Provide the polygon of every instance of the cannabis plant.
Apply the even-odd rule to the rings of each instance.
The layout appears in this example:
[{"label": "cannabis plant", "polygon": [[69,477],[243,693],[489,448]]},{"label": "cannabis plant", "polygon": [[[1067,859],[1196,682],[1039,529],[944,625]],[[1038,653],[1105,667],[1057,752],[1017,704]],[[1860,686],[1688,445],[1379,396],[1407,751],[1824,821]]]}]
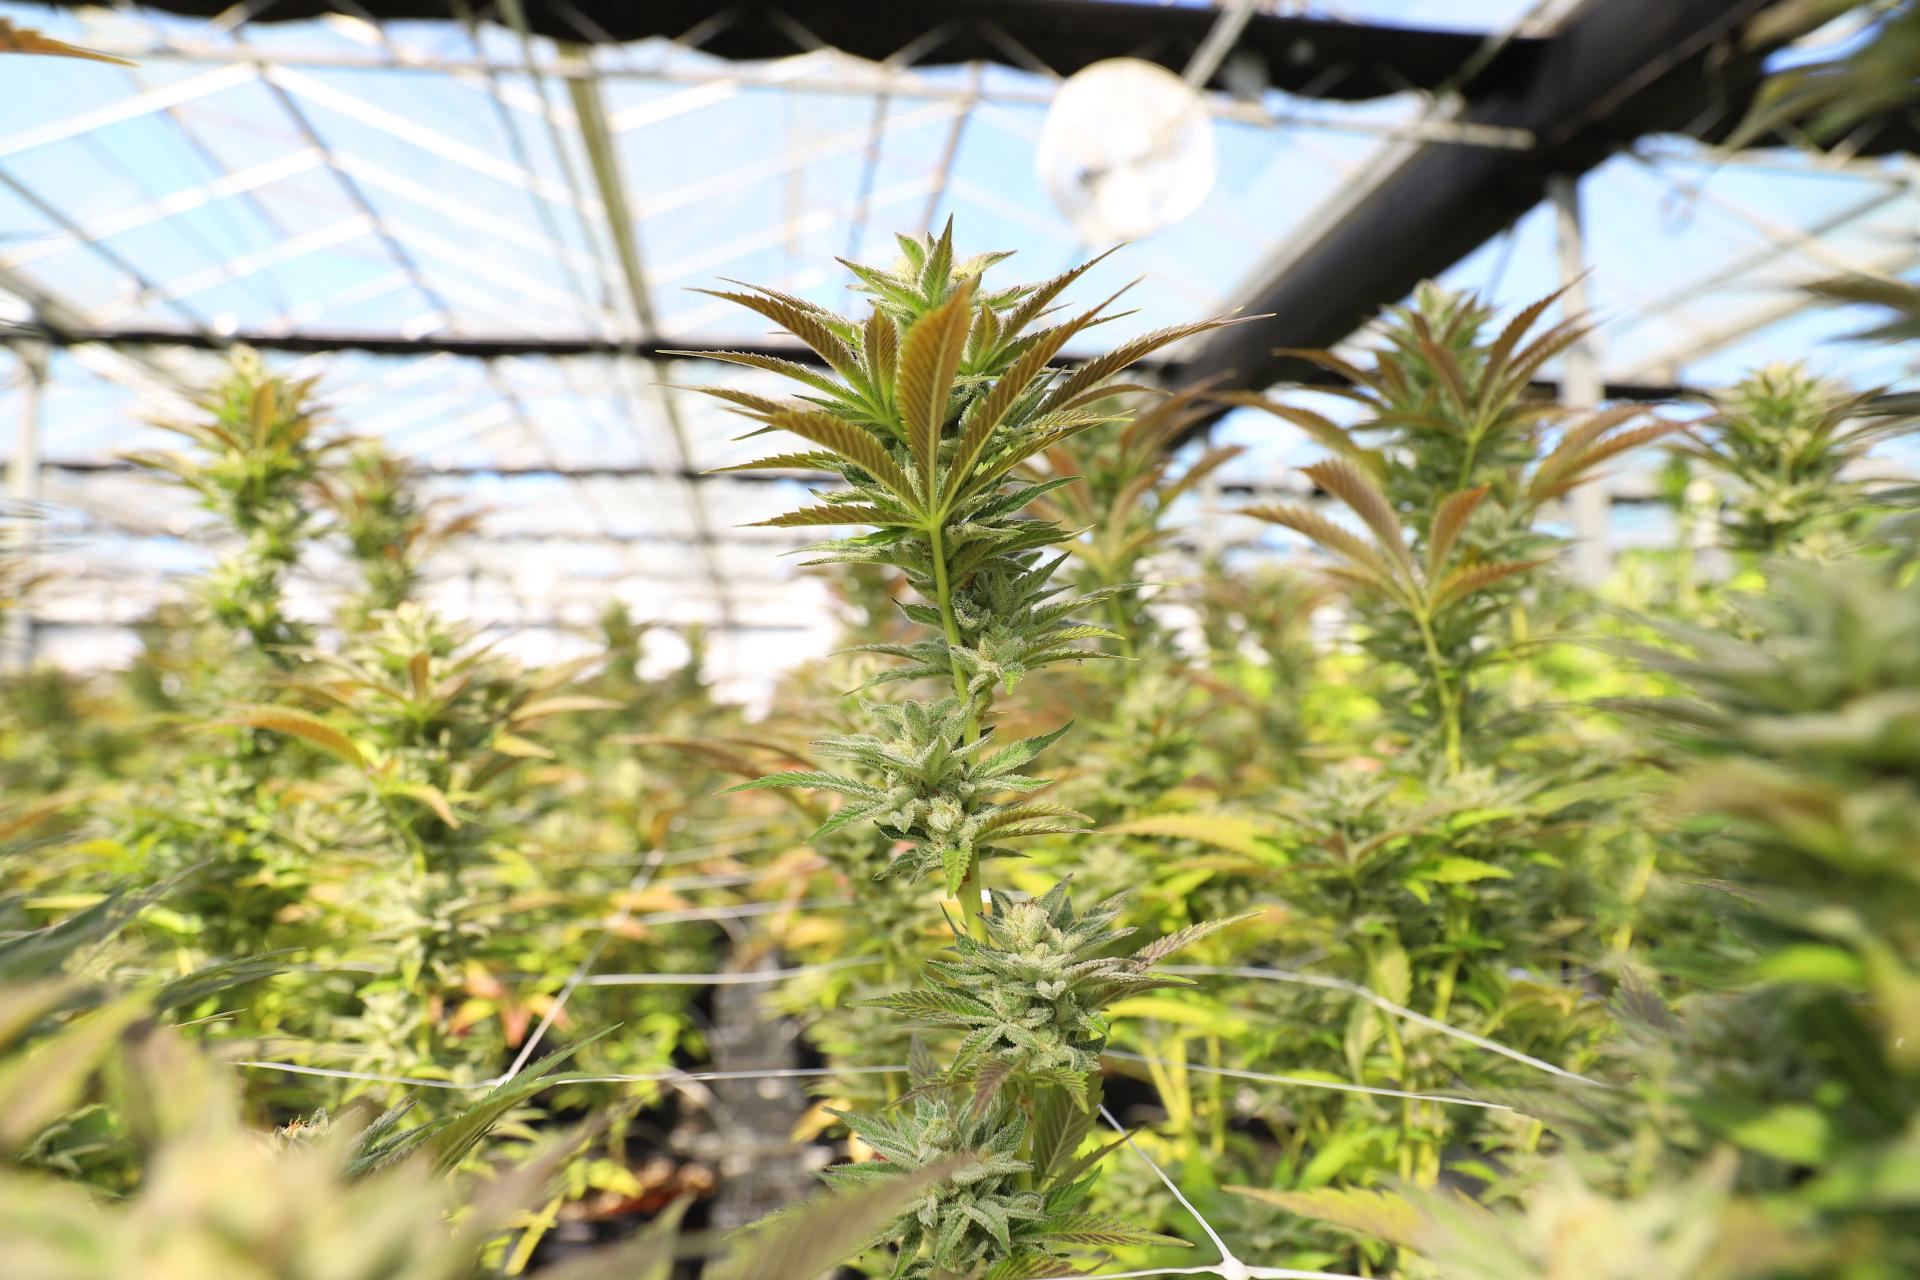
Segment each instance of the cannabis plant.
[{"label": "cannabis plant", "polygon": [[[1303,757],[1316,731],[1325,736],[1348,731],[1355,712],[1356,694],[1323,665],[1314,634],[1314,618],[1334,597],[1333,589],[1316,574],[1292,565],[1266,565],[1230,573],[1222,563],[1208,565],[1193,599],[1205,657],[1199,677],[1215,708],[1202,724],[1211,758],[1232,764],[1232,773],[1241,785],[1298,780],[1307,764]],[[1258,750],[1246,750],[1247,740],[1260,744]]]},{"label": "cannabis plant", "polygon": [[[1171,548],[1178,532],[1174,512],[1217,471],[1243,451],[1237,446],[1205,447],[1189,458],[1177,457],[1177,441],[1207,410],[1197,388],[1149,405],[1114,434],[1080,436],[1048,450],[1033,469],[1035,478],[1080,477],[1038,499],[1034,511],[1075,531],[1067,571],[1080,590],[1105,593],[1104,620],[1117,637],[1112,647],[1128,661],[1061,668],[1039,686],[1047,711],[1076,717],[1087,739],[1076,769],[1061,789],[1063,797],[1104,825],[1149,809],[1200,770],[1197,728],[1214,699],[1152,606],[1177,598],[1175,591],[1146,582],[1151,566]],[[1141,883],[1137,874],[1112,886]]]},{"label": "cannabis plant", "polygon": [[1750,48],[1781,44],[1850,13],[1860,15],[1864,33],[1836,43],[1842,51],[1830,57],[1794,58],[1766,78],[1725,145],[1734,150],[1761,145],[1770,134],[1785,134],[1800,142],[1846,154],[1907,109],[1916,97],[1914,70],[1920,63],[1920,14],[1895,0],[1815,0],[1777,3],[1754,19],[1745,37]]},{"label": "cannabis plant", "polygon": [[344,464],[320,476],[319,493],[345,541],[363,582],[359,597],[347,604],[343,621],[353,629],[365,629],[378,614],[396,609],[415,597],[427,556],[452,538],[475,531],[479,524],[478,512],[443,513],[444,504],[422,498],[418,476],[406,461],[393,457],[378,442],[364,442],[356,446]]},{"label": "cannabis plant", "polygon": [[[1704,831],[1701,864],[1751,949],[1751,960],[1712,975],[1741,1009],[1726,1025],[1735,1038],[1702,1058],[1699,1092],[1689,1105],[1708,1127],[1746,1149],[1743,1182],[1765,1188],[1810,1217],[1809,1231],[1871,1239],[1910,1269],[1918,1204],[1909,1193],[1876,1194],[1873,1173],[1910,1162],[1920,1119],[1920,887],[1911,856],[1920,834],[1920,761],[1911,727],[1919,686],[1920,592],[1879,566],[1782,570],[1776,593],[1744,604],[1746,641],[1672,627],[1674,638],[1692,651],[1652,659],[1695,696],[1663,709],[1677,739],[1695,761],[1681,796],[1687,806],[1720,822]],[[1748,1041],[1744,1026],[1777,1026],[1763,1048]]]},{"label": "cannabis plant", "polygon": [[[862,701],[867,729],[816,741],[812,754],[845,769],[776,772],[746,787],[812,789],[843,797],[814,838],[869,824],[897,842],[882,877],[934,877],[961,905],[954,960],[937,962],[934,987],[882,998],[930,1026],[962,1031],[952,1064],[915,1087],[914,1108],[898,1121],[851,1116],[851,1128],[872,1146],[923,1164],[929,1153],[984,1149],[980,1171],[940,1184],[889,1232],[898,1277],[1029,1276],[1053,1266],[1057,1249],[1145,1238],[1118,1223],[1090,1227],[1071,1214],[1081,1170],[1058,1169],[1028,1135],[1040,1116],[1089,1118],[1107,1027],[1101,1009],[1124,992],[1161,982],[1141,972],[1168,947],[1107,959],[1109,907],[1077,917],[1064,885],[1030,903],[988,890],[983,867],[1022,840],[1076,830],[1079,814],[1032,798],[1047,783],[1023,772],[1066,728],[1001,744],[995,701],[1042,667],[1101,655],[1111,631],[1076,618],[1113,594],[1109,588],[1073,595],[1051,582],[1068,532],[1023,510],[1073,479],[1024,480],[1020,465],[1113,418],[1114,376],[1149,351],[1218,324],[1211,321],[1152,332],[1068,371],[1051,364],[1068,342],[1102,320],[1106,305],[1048,324],[1049,307],[1087,268],[1079,267],[1038,285],[991,289],[982,277],[1004,254],[956,261],[950,228],[937,238],[901,240],[902,258],[888,271],[848,263],[871,303],[865,319],[851,320],[772,289],[719,294],[782,325],[818,354],[827,372],[747,352],[718,358],[794,379],[807,395],[787,401],[728,388],[710,389],[769,432],[784,432],[812,446],[745,465],[833,471],[844,486],[768,523],[783,527],[868,526],[872,531],[818,544],[819,562],[888,566],[918,597],[900,607],[925,637],[870,648],[899,662],[872,684],[926,679],[951,689],[933,700]],[[893,1158],[861,1177],[892,1176]]]},{"label": "cannabis plant", "polygon": [[1881,561],[1778,567],[1768,595],[1739,597],[1730,631],[1661,623],[1668,646],[1643,655],[1685,693],[1643,706],[1668,737],[1675,767],[1692,914],[1731,926],[1702,934],[1683,968],[1674,943],[1648,956],[1671,971],[1621,985],[1609,1087],[1508,1095],[1568,1144],[1568,1155],[1509,1184],[1523,1203],[1493,1212],[1448,1195],[1319,1192],[1265,1196],[1287,1208],[1392,1240],[1431,1258],[1440,1274],[1513,1278],[1549,1271],[1586,1280],[1648,1274],[1854,1280],[1908,1274],[1920,1266],[1920,1201],[1910,1179],[1920,1127],[1920,885],[1912,853],[1920,844],[1920,761],[1912,726],[1920,680],[1920,591]]},{"label": "cannabis plant", "polygon": [[1843,550],[1848,533],[1858,531],[1872,502],[1872,484],[1856,473],[1875,444],[1913,429],[1913,418],[1876,409],[1874,392],[1854,394],[1815,378],[1799,365],[1776,365],[1752,373],[1714,401],[1716,411],[1704,421],[1690,426],[1677,450],[1717,479],[1726,488],[1726,504],[1720,520],[1721,539],[1733,551],[1758,555],[1789,553],[1823,559]]},{"label": "cannabis plant", "polygon": [[[1540,621],[1566,612],[1547,567],[1559,543],[1544,527],[1546,510],[1609,459],[1670,429],[1631,407],[1579,415],[1531,392],[1536,373],[1583,332],[1576,318],[1534,333],[1553,299],[1531,306],[1501,329],[1475,300],[1428,287],[1386,317],[1380,348],[1365,363],[1309,352],[1345,382],[1337,391],[1360,408],[1348,427],[1292,397],[1227,396],[1295,423],[1331,455],[1303,474],[1347,519],[1303,503],[1264,505],[1247,513],[1303,535],[1334,560],[1324,576],[1348,595],[1361,651],[1318,660],[1315,733],[1297,783],[1281,791],[1252,789],[1119,824],[1114,831],[1182,843],[1196,875],[1263,886],[1288,904],[1268,946],[1234,970],[1248,979],[1208,1024],[1225,1028],[1233,1001],[1262,1015],[1223,1040],[1251,1069],[1272,1062],[1299,1076],[1419,1096],[1525,1085],[1530,1071],[1435,1028],[1493,1038],[1557,1069],[1581,1071],[1605,1021],[1575,980],[1614,946],[1626,915],[1621,893],[1646,845],[1617,807],[1620,750],[1522,691]],[[1392,1176],[1427,1185],[1516,1158],[1530,1142],[1526,1129],[1498,1111],[1304,1087],[1254,1090],[1279,1152],[1250,1158],[1242,1178],[1283,1192],[1335,1183],[1369,1185]],[[1300,1230],[1289,1238],[1293,1265],[1339,1269],[1381,1265],[1381,1251]]]},{"label": "cannabis plant", "polygon": [[[544,1143],[518,1167],[496,1166],[483,1184],[458,1174],[463,1158],[522,1103],[545,1088],[571,1051],[550,1055],[476,1101],[427,1125],[407,1126],[408,1103],[378,1114],[362,1100],[333,1115],[321,1109],[268,1132],[248,1127],[230,1073],[161,1022],[176,1008],[259,979],[273,967],[256,962],[200,971],[161,986],[128,992],[97,988],[62,970],[153,903],[151,897],[109,903],[0,945],[0,1209],[0,1272],[38,1280],[226,1276],[316,1280],[456,1280],[498,1272],[505,1245],[525,1204],[539,1196],[580,1142],[571,1136]],[[702,1274],[711,1280],[810,1280],[842,1259],[937,1178],[967,1174],[974,1160],[963,1156],[856,1195],[823,1197],[728,1243]],[[676,1237],[684,1200],[629,1246],[588,1264],[539,1272],[555,1277],[619,1276],[663,1280],[692,1243]]]},{"label": "cannabis plant", "polygon": [[269,372],[257,354],[243,348],[232,356],[225,377],[193,403],[200,416],[157,421],[154,425],[184,438],[191,447],[181,451],[149,451],[130,455],[134,463],[168,474],[199,495],[202,505],[241,543],[208,575],[202,596],[219,624],[245,634],[257,651],[283,667],[287,664],[286,647],[306,640],[306,630],[287,616],[284,603],[285,580],[299,559],[316,519],[314,486],[330,446],[322,436],[324,413],[314,401],[315,380],[290,381]]},{"label": "cannabis plant", "polygon": [[[307,626],[288,615],[287,580],[322,529],[313,509],[316,486],[334,451],[311,380],[292,381],[268,369],[257,354],[243,348],[233,355],[216,384],[192,400],[195,415],[156,424],[186,440],[183,450],[136,453],[131,458],[191,490],[214,519],[212,533],[234,544],[197,586],[200,614],[185,633],[171,637],[193,660],[166,672],[178,682],[164,695],[170,711],[189,723],[210,718],[232,704],[269,702],[297,663],[296,649],[312,640]],[[231,735],[218,751],[187,750],[114,809],[119,851],[102,869],[107,876],[154,880],[191,866],[198,870],[173,904],[169,941],[209,960],[246,955],[306,941],[283,926],[305,896],[312,851],[298,805],[289,802],[287,780],[302,767],[265,734]]]},{"label": "cannabis plant", "polygon": [[363,846],[375,859],[376,874],[346,896],[380,950],[382,976],[357,993],[364,1010],[353,1021],[368,1063],[409,1074],[441,1069],[446,1052],[484,1063],[491,1039],[469,1034],[477,1018],[497,1020],[507,1041],[525,1031],[524,1016],[497,1000],[518,935],[509,925],[515,850],[503,820],[500,782],[520,761],[549,754],[535,738],[540,724],[564,713],[610,705],[598,699],[558,692],[581,663],[532,679],[476,642],[470,630],[447,623],[415,603],[379,616],[379,626],[342,653],[306,652],[314,673],[297,686],[316,706],[265,705],[235,709],[228,723],[299,740],[345,764],[342,798],[358,805],[336,832],[342,843]]},{"label": "cannabis plant", "polygon": [[1200,388],[1171,396],[1133,416],[1115,436],[1081,436],[1049,448],[1033,470],[1041,479],[1079,477],[1079,483],[1064,485],[1036,500],[1035,511],[1078,533],[1069,546],[1073,554],[1071,574],[1082,591],[1106,591],[1105,616],[1124,654],[1137,654],[1146,639],[1159,633],[1147,608],[1143,564],[1166,549],[1177,531],[1171,519],[1175,507],[1245,449],[1241,446],[1209,446],[1188,459],[1178,457],[1177,443],[1207,412]]},{"label": "cannabis plant", "polygon": [[1505,652],[1489,635],[1490,623],[1524,585],[1538,581],[1557,544],[1538,525],[1542,508],[1568,494],[1607,461],[1674,430],[1631,405],[1578,415],[1531,393],[1531,383],[1548,361],[1582,338],[1586,322],[1572,317],[1530,336],[1558,294],[1534,303],[1491,337],[1492,310],[1472,298],[1425,285],[1410,305],[1389,310],[1382,344],[1366,369],[1328,351],[1298,352],[1345,381],[1335,392],[1360,406],[1361,420],[1346,428],[1310,408],[1243,393],[1229,398],[1279,415],[1335,455],[1301,472],[1361,523],[1358,531],[1304,505],[1251,507],[1246,514],[1299,532],[1339,561],[1327,574],[1356,595],[1366,627],[1363,643],[1376,657],[1413,673],[1415,696],[1449,773],[1464,767],[1471,721],[1485,710],[1478,688],[1482,671]]},{"label": "cannabis plant", "polygon": [[11,639],[9,619],[28,604],[27,597],[44,578],[33,569],[28,558],[19,554],[21,546],[31,535],[32,526],[37,517],[35,511],[9,503],[0,503],[0,631]]}]

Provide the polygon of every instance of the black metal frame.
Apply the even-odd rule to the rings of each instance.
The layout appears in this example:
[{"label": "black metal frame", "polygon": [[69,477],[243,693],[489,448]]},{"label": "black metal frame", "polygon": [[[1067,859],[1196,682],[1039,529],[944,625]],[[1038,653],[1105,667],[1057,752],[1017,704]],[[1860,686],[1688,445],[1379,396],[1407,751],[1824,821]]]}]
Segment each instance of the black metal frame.
[{"label": "black metal frame", "polygon": [[1279,349],[1327,347],[1348,336],[1380,309],[1457,262],[1539,203],[1550,176],[1583,174],[1630,141],[1651,132],[1683,132],[1709,137],[1730,127],[1751,100],[1768,48],[1746,45],[1741,27],[1772,0],[1590,0],[1552,41],[1534,82],[1526,91],[1486,97],[1464,113],[1468,121],[1529,130],[1537,144],[1527,151],[1428,144],[1418,147],[1370,196],[1246,296],[1247,311],[1274,313],[1272,322],[1223,329],[1187,363],[1190,378],[1223,377],[1229,385],[1258,388],[1309,376],[1313,366],[1277,353]]},{"label": "black metal frame", "polygon": [[[1273,275],[1248,289],[1246,311],[1273,313],[1271,321],[1218,330],[1185,362],[1149,370],[1170,381],[1219,377],[1223,386],[1261,388],[1284,380],[1319,381],[1320,371],[1275,350],[1333,345],[1419,282],[1450,267],[1539,202],[1550,175],[1583,173],[1632,140],[1655,131],[1722,137],[1750,101],[1769,47],[1744,40],[1742,28],[1772,0],[1589,0],[1551,40],[1513,40],[1489,57],[1485,36],[1259,15],[1251,20],[1234,49],[1266,60],[1273,84],[1335,99],[1446,85],[1478,56],[1485,64],[1466,82],[1464,121],[1531,132],[1537,143],[1530,149],[1477,147],[1450,140],[1422,143],[1379,187]],[[681,0],[524,0],[534,30],[568,40],[683,36],[705,52],[741,59],[787,55],[811,38],[875,59],[912,49],[909,61],[1038,59],[1060,72],[1125,52],[1178,67],[1218,17],[1216,11],[1126,0],[920,0],[915,4],[851,5],[831,0],[724,5]],[[90,342],[220,349],[234,343],[301,353],[353,350],[395,355],[453,354],[485,359],[509,356],[671,355],[665,341],[624,342],[596,337],[400,337],[354,333],[202,334],[167,329],[89,330],[50,326],[0,333],[66,345]],[[272,22],[343,10],[387,20],[447,17],[446,0],[274,0],[252,20]],[[228,0],[149,0],[149,8],[209,16],[228,7]],[[1652,399],[1673,387],[1608,387],[1609,396]],[[804,347],[760,344],[764,353],[811,360]],[[1877,143],[1897,149],[1906,135],[1896,128]]]},{"label": "black metal frame", "polygon": [[[1219,17],[1209,9],[1136,0],[801,0],[714,3],[710,0],[522,0],[526,24],[536,34],[567,42],[594,43],[676,39],[718,58],[753,60],[785,57],[823,44],[876,62],[898,58],[906,65],[953,64],[979,60],[1032,69],[1034,63],[1063,76],[1105,58],[1138,57],[1181,71]],[[1450,85],[1484,42],[1476,33],[1355,24],[1326,19],[1255,14],[1234,43],[1235,56],[1258,60],[1271,86],[1321,99],[1359,100]],[[336,14],[386,21],[450,19],[456,15],[449,0],[269,0],[248,21],[272,23]],[[1526,83],[1546,41],[1513,40],[1474,72],[1474,89],[1494,92]],[[145,7],[178,15],[211,18],[232,8],[231,0],[143,0]],[[478,16],[499,20],[492,4],[474,4]]]}]

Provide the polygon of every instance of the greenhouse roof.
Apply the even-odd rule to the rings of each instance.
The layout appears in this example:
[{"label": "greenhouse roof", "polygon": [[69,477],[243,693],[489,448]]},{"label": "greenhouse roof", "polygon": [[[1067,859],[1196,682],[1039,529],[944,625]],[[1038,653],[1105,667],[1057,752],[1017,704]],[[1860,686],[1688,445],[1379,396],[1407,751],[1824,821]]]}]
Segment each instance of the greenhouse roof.
[{"label": "greenhouse roof", "polygon": [[[29,339],[53,344],[40,401],[42,484],[59,571],[39,620],[109,653],[154,602],[154,586],[207,562],[191,508],[116,461],[153,438],[140,419],[207,374],[224,345],[245,338],[298,371],[319,373],[339,422],[420,462],[440,490],[492,510],[485,532],[447,555],[440,589],[480,621],[560,647],[614,595],[661,624],[713,626],[722,674],[759,673],[826,646],[833,631],[825,589],[767,568],[784,533],[739,527],[776,511],[805,477],[747,480],[701,474],[742,457],[737,422],[683,386],[733,375],[664,353],[773,343],[754,316],[697,291],[730,276],[843,305],[841,258],[890,258],[893,234],[953,220],[965,249],[1017,248],[1016,268],[1040,277],[1090,255],[1036,174],[1035,147],[1060,76],[1100,57],[1139,53],[1207,84],[1219,175],[1196,212],[1104,261],[1085,282],[1092,295],[1138,276],[1133,315],[1102,335],[1281,302],[1236,350],[1196,342],[1172,351],[1170,371],[1289,373],[1260,363],[1271,346],[1350,339],[1353,324],[1430,273],[1512,307],[1561,285],[1554,206],[1537,200],[1548,167],[1588,168],[1581,190],[1602,376],[1618,394],[1712,387],[1763,361],[1800,358],[1862,384],[1898,380],[1909,370],[1885,349],[1836,342],[1860,317],[1806,306],[1805,281],[1855,271],[1901,276],[1916,267],[1912,162],[1906,155],[1822,157],[1782,148],[1729,155],[1675,130],[1700,123],[1682,94],[1648,117],[1649,86],[1542,107],[1535,88],[1558,40],[1606,6],[1554,0],[1367,0],[1274,6],[983,0],[884,6],[409,2],[273,0],[241,6],[171,0],[106,8],[0,3],[0,18],[138,65],[7,57],[0,92],[0,315],[29,359]],[[1228,417],[1215,433],[1250,448],[1224,476],[1228,492],[1282,485],[1305,445],[1271,420]],[[1368,221],[1411,203],[1379,192],[1427,172],[1458,185],[1439,225]],[[1670,15],[1701,14],[1699,56],[1753,5],[1673,0]],[[5,452],[29,391],[20,377],[0,397]],[[1253,538],[1225,516],[1205,518],[1207,538]]]}]

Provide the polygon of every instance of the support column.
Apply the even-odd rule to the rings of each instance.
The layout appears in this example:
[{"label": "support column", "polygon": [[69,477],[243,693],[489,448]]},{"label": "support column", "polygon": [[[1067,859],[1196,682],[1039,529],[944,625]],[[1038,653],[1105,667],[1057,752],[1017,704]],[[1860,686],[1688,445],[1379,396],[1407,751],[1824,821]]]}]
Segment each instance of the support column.
[{"label": "support column", "polygon": [[[1609,482],[1602,474],[1575,489],[1567,498],[1575,540],[1571,561],[1575,580],[1592,587],[1606,579],[1611,567],[1611,507]],[[1587,264],[1577,176],[1560,174],[1548,179],[1548,193],[1555,210],[1556,243],[1560,277],[1565,290],[1562,303],[1566,316],[1585,316],[1591,309]],[[1604,393],[1596,335],[1588,333],[1563,353],[1562,400],[1577,411],[1597,409]]]},{"label": "support column", "polygon": [[[47,375],[47,350],[37,343],[23,342],[14,345],[21,367],[21,411],[15,447],[7,466],[6,491],[11,527],[3,533],[8,544],[0,553],[14,561],[23,578],[32,575],[35,549],[35,522],[41,495],[41,429],[42,397]],[[33,664],[35,642],[33,617],[23,601],[17,601],[4,612],[4,633],[0,635],[0,665],[9,673],[23,672]]]}]

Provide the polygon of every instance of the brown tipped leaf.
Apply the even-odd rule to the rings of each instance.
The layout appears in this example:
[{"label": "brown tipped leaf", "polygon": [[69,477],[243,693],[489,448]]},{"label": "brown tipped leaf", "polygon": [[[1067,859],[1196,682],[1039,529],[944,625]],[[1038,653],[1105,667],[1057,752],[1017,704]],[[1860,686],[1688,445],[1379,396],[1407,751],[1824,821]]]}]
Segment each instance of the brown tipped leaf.
[{"label": "brown tipped leaf", "polygon": [[827,413],[814,411],[783,411],[770,418],[770,424],[825,448],[870,474],[905,504],[918,506],[915,487],[878,441],[863,429]]},{"label": "brown tipped leaf", "polygon": [[946,421],[955,378],[963,358],[970,325],[974,285],[971,280],[960,286],[944,304],[921,317],[907,333],[902,344],[898,376],[898,402],[923,497],[930,506],[935,496],[935,471],[940,436]]},{"label": "brown tipped leaf", "polygon": [[1187,337],[1245,321],[1253,317],[1241,319],[1219,317],[1213,319],[1155,330],[1123,345],[1078,367],[1048,398],[1045,407],[1049,409],[1062,407],[1077,396],[1095,388],[1150,353]]},{"label": "brown tipped leaf", "polygon": [[853,351],[829,325],[822,312],[775,296],[719,290],[700,290],[695,291],[731,302],[761,314],[786,330],[816,352],[827,364],[844,377],[857,380],[860,372]]},{"label": "brown tipped leaf", "polygon": [[1661,438],[1675,431],[1679,424],[1662,420],[1651,424],[1615,435],[1599,442],[1563,465],[1558,476],[1536,476],[1529,490],[1529,497],[1536,502],[1545,501],[1563,495],[1584,481],[1594,468],[1616,456]]},{"label": "brown tipped leaf", "polygon": [[1444,566],[1459,535],[1488,491],[1489,486],[1483,485],[1476,488],[1450,494],[1437,508],[1429,530],[1426,571],[1429,582],[1438,580],[1440,569]]},{"label": "brown tipped leaf", "polygon": [[1349,562],[1371,589],[1406,599],[1405,579],[1386,555],[1351,531],[1331,520],[1307,509],[1294,506],[1262,506],[1243,510],[1241,514],[1292,529]]},{"label": "brown tipped leaf", "polygon": [[1413,563],[1397,516],[1390,502],[1370,478],[1348,459],[1337,458],[1326,460],[1301,469],[1318,486],[1337,497],[1363,520],[1381,545],[1400,565],[1410,572]]},{"label": "brown tipped leaf", "polygon": [[1544,564],[1545,559],[1487,564],[1461,569],[1451,574],[1434,589],[1431,599],[1431,608],[1436,613],[1464,600],[1496,583]]}]

